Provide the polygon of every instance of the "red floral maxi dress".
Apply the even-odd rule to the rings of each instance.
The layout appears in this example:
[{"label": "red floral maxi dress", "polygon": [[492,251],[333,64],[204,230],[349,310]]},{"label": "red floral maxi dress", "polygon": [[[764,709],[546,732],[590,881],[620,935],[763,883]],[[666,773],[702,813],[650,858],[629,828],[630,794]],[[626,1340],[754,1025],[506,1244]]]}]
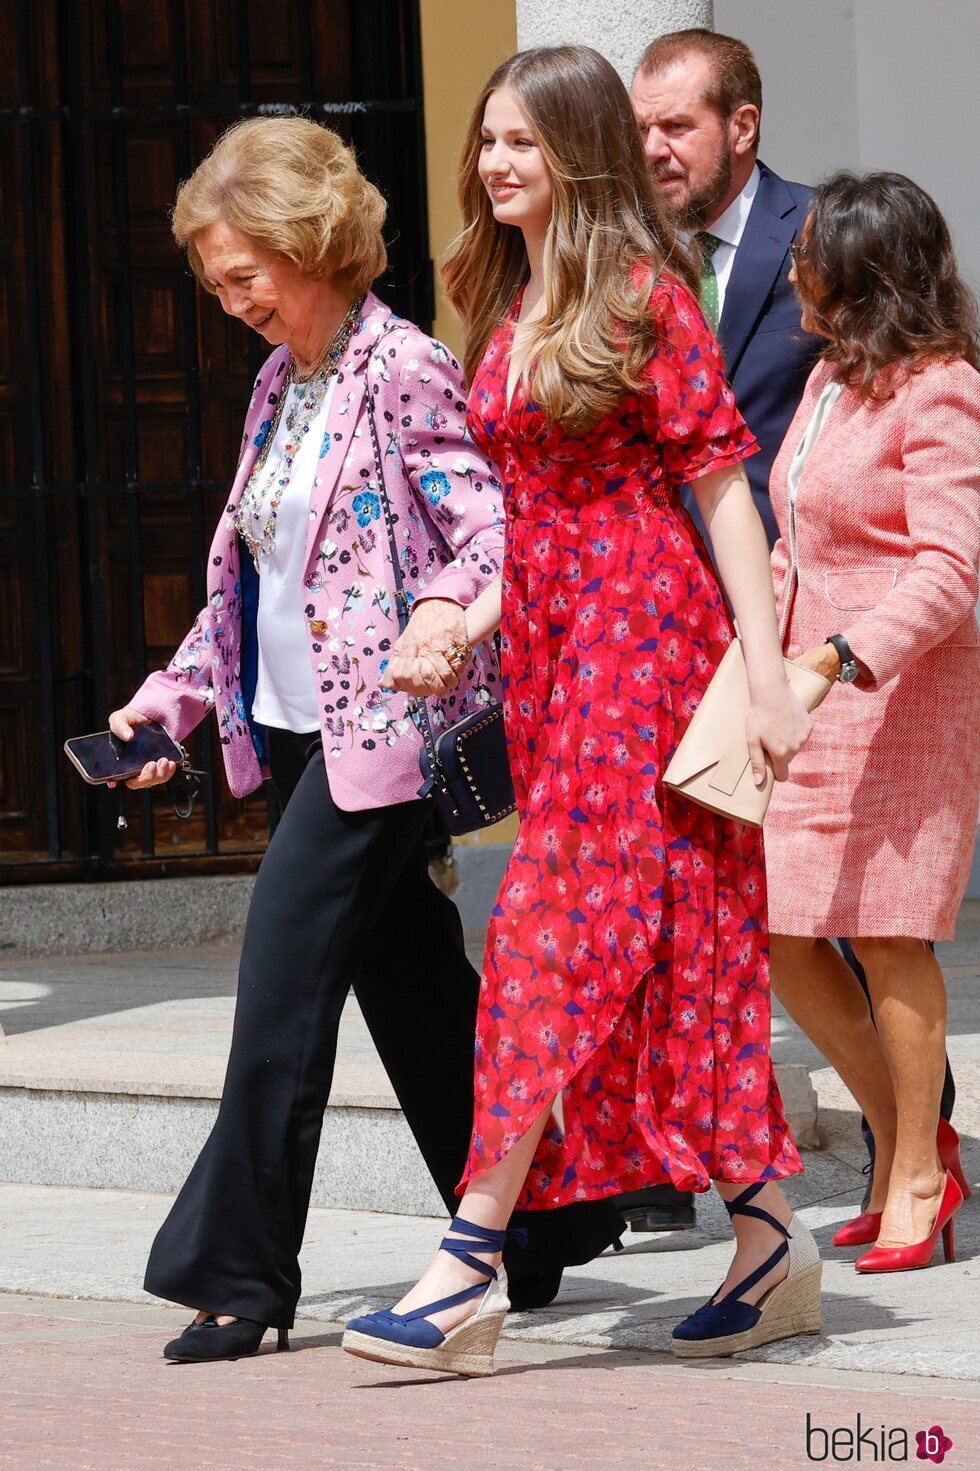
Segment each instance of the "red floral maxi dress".
[{"label": "red floral maxi dress", "polygon": [[671,795],[660,776],[733,633],[711,565],[680,497],[683,483],[741,461],[756,448],[726,382],[718,348],[693,297],[678,281],[661,277],[650,298],[663,340],[649,366],[649,392],[624,398],[616,414],[578,438],[549,423],[518,386],[508,411],[505,389],[517,308],[495,335],[474,378],[468,405],[471,433],[501,470],[508,510],[502,632],[506,719],[521,825],[489,927],[477,1025],[475,1127],[463,1183],[497,1163],[558,1096],[563,1125],[550,1121],[518,1205],[544,1209],[669,1180],[680,1189],[705,1190],[711,1178],[746,1183],[789,1175],[802,1169],[782,1108],[771,1065],[765,883],[761,835]]}]

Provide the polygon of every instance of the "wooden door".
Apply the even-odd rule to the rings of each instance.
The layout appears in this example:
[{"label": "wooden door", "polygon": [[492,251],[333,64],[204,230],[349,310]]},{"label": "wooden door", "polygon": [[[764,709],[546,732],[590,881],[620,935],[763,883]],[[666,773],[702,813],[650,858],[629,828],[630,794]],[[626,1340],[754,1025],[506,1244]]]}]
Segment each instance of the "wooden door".
[{"label": "wooden door", "polygon": [[264,791],[241,803],[228,796],[210,723],[190,739],[195,762],[215,771],[209,794],[188,823],[176,820],[165,795],[133,802],[128,832],[117,835],[112,801],[83,787],[60,753],[66,735],[103,727],[108,710],[124,702],[148,670],[165,664],[203,600],[206,551],[232,475],[260,343],[198,291],[170,236],[168,215],[177,187],[231,121],[256,112],[300,109],[338,128],[389,199],[392,270],[382,289],[393,306],[427,326],[431,321],[431,267],[427,258],[416,0],[289,0],[273,5],[245,0],[17,0],[0,10],[0,53],[18,59],[0,78],[0,190],[4,195],[0,236],[0,857],[0,880],[76,875],[236,866],[261,852],[268,836],[269,808]]}]

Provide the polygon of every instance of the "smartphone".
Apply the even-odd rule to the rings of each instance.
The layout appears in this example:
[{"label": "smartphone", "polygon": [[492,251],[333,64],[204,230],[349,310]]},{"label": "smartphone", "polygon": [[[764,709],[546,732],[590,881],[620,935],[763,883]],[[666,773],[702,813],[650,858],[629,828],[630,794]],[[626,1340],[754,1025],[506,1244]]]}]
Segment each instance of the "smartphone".
[{"label": "smartphone", "polygon": [[69,739],[63,746],[69,759],[86,781],[91,784],[103,784],[109,781],[123,781],[138,776],[147,762],[168,759],[180,766],[186,758],[183,750],[159,723],[151,721],[134,727],[134,735],[130,741],[122,741],[107,730]]}]

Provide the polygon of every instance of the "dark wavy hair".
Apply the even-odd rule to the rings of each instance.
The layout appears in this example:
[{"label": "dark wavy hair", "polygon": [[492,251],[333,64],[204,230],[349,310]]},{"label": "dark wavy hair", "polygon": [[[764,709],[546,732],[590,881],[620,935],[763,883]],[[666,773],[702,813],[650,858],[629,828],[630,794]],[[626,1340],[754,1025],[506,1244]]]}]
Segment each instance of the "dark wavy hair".
[{"label": "dark wavy hair", "polygon": [[933,199],[907,176],[889,172],[854,173],[842,170],[819,184],[811,199],[797,275],[799,296],[818,330],[831,339],[821,356],[835,365],[834,378],[856,388],[867,403],[882,403],[893,397],[897,388],[931,359],[963,359],[980,369],[980,336],[976,301],[959,274],[947,223]]}]

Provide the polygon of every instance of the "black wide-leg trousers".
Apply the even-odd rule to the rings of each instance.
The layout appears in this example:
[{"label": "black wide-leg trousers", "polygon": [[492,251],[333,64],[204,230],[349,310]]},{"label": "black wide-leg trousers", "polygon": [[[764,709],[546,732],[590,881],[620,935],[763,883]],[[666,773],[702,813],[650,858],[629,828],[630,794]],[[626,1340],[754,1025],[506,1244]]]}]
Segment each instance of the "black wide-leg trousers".
[{"label": "black wide-leg trousers", "polygon": [[[323,1116],[331,1086],[341,1012],[351,985],[389,1078],[431,1174],[451,1212],[467,1155],[473,1113],[473,1054],[479,978],[466,957],[458,910],[429,879],[425,838],[429,805],[419,800],[363,812],[344,812],[331,801],[320,737],[268,730],[269,763],[283,813],[256,878],[244,936],[232,1045],[221,1103],[213,1130],[152,1246],[145,1278],[147,1292],[196,1309],[248,1318],[275,1327],[291,1327],[301,1287],[298,1257],[305,1228]],[[621,1235],[622,1222],[611,1202],[603,1201],[514,1215],[529,1232],[527,1246],[507,1248],[507,1268],[514,1278],[587,1261]]]}]

